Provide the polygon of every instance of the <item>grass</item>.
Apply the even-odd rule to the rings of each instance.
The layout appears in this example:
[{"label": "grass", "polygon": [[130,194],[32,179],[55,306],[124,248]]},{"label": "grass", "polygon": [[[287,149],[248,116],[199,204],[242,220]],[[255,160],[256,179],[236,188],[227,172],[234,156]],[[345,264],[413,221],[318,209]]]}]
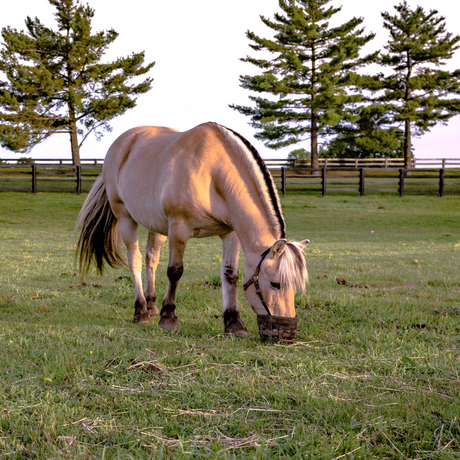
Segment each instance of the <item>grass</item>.
[{"label": "grass", "polygon": [[[0,459],[186,459],[190,458],[261,459],[363,459],[378,458],[457,459],[460,451],[460,427],[458,413],[460,398],[460,282],[458,277],[460,198],[415,196],[321,197],[292,195],[282,200],[289,238],[312,240],[306,251],[310,280],[306,295],[297,295],[298,339],[292,344],[261,343],[258,337],[255,317],[239,291],[242,315],[248,326],[249,338],[238,340],[223,334],[219,280],[221,253],[219,239],[190,240],[186,253],[186,270],[178,291],[179,332],[166,334],[155,324],[132,324],[133,285],[128,270],[110,270],[104,277],[91,276],[83,285],[74,270],[72,230],[84,197],[68,193],[0,193]],[[158,269],[157,286],[160,297],[166,289],[167,244]],[[359,288],[337,284],[337,277],[343,279]]]}]

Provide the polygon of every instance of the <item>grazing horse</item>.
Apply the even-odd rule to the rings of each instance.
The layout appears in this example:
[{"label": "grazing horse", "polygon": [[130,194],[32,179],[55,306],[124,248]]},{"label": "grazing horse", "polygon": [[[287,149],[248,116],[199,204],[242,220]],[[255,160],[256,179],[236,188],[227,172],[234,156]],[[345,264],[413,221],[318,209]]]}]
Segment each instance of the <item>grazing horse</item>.
[{"label": "grazing horse", "polygon": [[[297,289],[304,289],[308,277],[302,249],[309,241],[286,242],[285,223],[276,189],[270,174],[254,147],[238,133],[215,123],[204,123],[183,133],[169,128],[144,126],[131,129],[120,136],[109,149],[105,159],[102,173],[94,184],[80,212],[77,223],[81,228],[77,249],[81,273],[86,274],[93,262],[100,273],[106,263],[113,267],[124,264],[117,241],[120,234],[127,249],[127,256],[135,287],[134,322],[146,322],[159,313],[155,304],[155,271],[158,264],[161,246],[169,237],[168,286],[161,306],[159,326],[165,330],[175,330],[178,326],[175,297],[177,285],[183,273],[183,257],[188,239],[218,235],[222,239],[223,253],[221,273],[223,300],[223,316],[225,332],[240,336],[247,336],[246,326],[240,317],[237,300],[238,261],[240,247],[244,249],[246,265],[244,285],[247,300],[257,315],[287,318],[295,318],[294,296]],[[145,287],[143,291],[141,282],[142,258],[138,243],[138,224],[148,229],[145,264]]]}]

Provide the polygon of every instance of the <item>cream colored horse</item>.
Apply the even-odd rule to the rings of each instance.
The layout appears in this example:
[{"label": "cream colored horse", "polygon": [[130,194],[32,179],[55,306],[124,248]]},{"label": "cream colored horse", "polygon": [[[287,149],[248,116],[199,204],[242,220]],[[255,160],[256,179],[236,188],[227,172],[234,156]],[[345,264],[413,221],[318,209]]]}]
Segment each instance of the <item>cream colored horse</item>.
[{"label": "cream colored horse", "polygon": [[[302,250],[308,240],[297,243],[285,242],[285,224],[277,192],[270,174],[254,148],[243,137],[231,130],[215,123],[205,123],[185,132],[162,127],[138,127],[125,132],[111,145],[104,162],[103,172],[93,186],[80,212],[77,224],[82,227],[77,249],[81,273],[87,273],[93,261],[101,273],[105,262],[114,267],[123,264],[116,238],[119,233],[127,249],[128,262],[133,276],[135,289],[134,322],[145,322],[158,313],[155,303],[155,271],[158,264],[161,246],[169,237],[168,287],[162,302],[159,325],[166,330],[175,330],[178,326],[175,298],[178,282],[183,273],[183,257],[188,239],[218,235],[222,239],[223,253],[221,273],[223,297],[223,315],[225,331],[240,336],[246,336],[246,326],[240,317],[237,302],[238,260],[240,244],[244,250],[246,263],[245,278],[245,291],[247,300],[257,314],[291,318],[295,317],[294,296],[297,289],[304,289],[308,277]],[[142,259],[138,244],[138,224],[148,229],[145,265],[145,287],[143,291],[141,282]]]}]

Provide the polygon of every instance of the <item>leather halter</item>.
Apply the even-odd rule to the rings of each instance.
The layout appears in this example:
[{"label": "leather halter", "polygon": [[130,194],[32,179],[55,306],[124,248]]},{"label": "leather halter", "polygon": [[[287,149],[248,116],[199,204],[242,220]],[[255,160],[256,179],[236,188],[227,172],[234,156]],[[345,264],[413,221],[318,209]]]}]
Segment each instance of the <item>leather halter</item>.
[{"label": "leather halter", "polygon": [[264,251],[261,255],[261,259],[254,273],[250,279],[243,285],[243,289],[246,291],[250,285],[254,283],[255,289],[258,296],[260,300],[268,315],[272,317],[272,315],[267,305],[264,300],[262,293],[260,289],[259,280],[259,274],[261,265],[265,258],[268,254],[271,248],[270,246],[268,249]]}]

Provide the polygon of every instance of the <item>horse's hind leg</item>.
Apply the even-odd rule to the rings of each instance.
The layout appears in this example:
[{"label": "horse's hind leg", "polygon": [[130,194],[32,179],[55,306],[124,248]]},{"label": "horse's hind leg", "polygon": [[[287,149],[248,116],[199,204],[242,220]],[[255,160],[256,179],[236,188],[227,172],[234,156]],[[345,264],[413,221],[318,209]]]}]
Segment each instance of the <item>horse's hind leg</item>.
[{"label": "horse's hind leg", "polygon": [[165,330],[176,330],[178,327],[178,319],[175,313],[176,304],[175,300],[177,285],[184,271],[183,264],[183,257],[187,241],[190,236],[190,231],[186,225],[182,223],[170,223],[168,234],[169,246],[169,258],[167,271],[168,283],[168,287],[162,302],[162,306],[160,314],[159,326]]},{"label": "horse's hind leg", "polygon": [[138,224],[130,217],[124,216],[119,219],[119,228],[122,239],[127,249],[128,262],[133,278],[135,289],[135,309],[133,321],[139,323],[147,322],[151,319],[147,308],[147,303],[142,290],[142,282],[141,278],[142,266],[142,256],[139,250],[138,239]]},{"label": "horse's hind leg", "polygon": [[223,314],[225,333],[230,333],[242,338],[247,335],[247,329],[245,324],[240,317],[237,301],[238,265],[240,242],[235,232],[232,232],[222,237],[223,255],[221,274],[223,301]]},{"label": "horse's hind leg", "polygon": [[148,312],[150,316],[158,316],[158,311],[155,304],[156,297],[155,284],[155,272],[159,262],[160,252],[162,246],[166,240],[167,237],[157,233],[149,232],[147,241],[145,262],[146,260],[145,283],[144,294],[147,304]]}]

